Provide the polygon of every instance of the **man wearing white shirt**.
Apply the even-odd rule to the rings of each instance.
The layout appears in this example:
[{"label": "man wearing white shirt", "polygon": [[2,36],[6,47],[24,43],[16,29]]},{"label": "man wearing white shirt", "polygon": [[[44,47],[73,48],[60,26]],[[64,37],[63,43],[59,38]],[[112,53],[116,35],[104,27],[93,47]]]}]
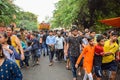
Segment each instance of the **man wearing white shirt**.
[{"label": "man wearing white shirt", "polygon": [[63,43],[65,42],[64,37],[61,36],[61,32],[57,32],[58,36],[56,38],[56,44],[55,45],[57,58],[58,60],[59,61],[64,58],[63,50],[64,46]]}]

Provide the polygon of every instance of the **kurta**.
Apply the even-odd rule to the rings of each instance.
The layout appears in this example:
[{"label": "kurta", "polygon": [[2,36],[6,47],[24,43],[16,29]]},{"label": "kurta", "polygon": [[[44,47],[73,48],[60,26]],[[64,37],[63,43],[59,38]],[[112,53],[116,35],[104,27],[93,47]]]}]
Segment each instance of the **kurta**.
[{"label": "kurta", "polygon": [[87,45],[83,50],[76,63],[77,64],[79,64],[83,56],[84,56],[83,67],[84,69],[88,74],[91,73],[93,65],[94,51],[95,47],[93,46]]},{"label": "kurta", "polygon": [[5,59],[3,63],[0,67],[0,80],[22,80],[22,74],[19,68],[16,63],[8,59]]}]

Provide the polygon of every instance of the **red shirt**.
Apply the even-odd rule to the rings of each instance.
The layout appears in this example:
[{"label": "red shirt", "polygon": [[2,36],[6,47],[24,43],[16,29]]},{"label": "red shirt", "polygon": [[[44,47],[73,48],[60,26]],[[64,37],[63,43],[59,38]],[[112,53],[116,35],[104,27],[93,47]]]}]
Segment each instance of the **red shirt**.
[{"label": "red shirt", "polygon": [[102,48],[104,47],[97,44],[95,47],[95,54],[98,55],[103,55],[104,49]]}]

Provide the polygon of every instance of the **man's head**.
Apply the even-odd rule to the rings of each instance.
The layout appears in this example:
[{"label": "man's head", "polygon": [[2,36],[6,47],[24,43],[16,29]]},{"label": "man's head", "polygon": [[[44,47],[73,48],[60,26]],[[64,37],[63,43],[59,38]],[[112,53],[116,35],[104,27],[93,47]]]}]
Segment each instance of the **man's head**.
[{"label": "man's head", "polygon": [[118,37],[118,33],[117,32],[113,32],[112,34],[111,32],[111,36],[110,38],[114,43],[116,41]]},{"label": "man's head", "polygon": [[87,39],[90,45],[93,46],[94,44],[94,38],[92,37],[88,37]]},{"label": "man's head", "polygon": [[50,37],[51,36],[53,35],[53,31],[51,29],[49,32]]},{"label": "man's head", "polygon": [[104,37],[102,35],[98,35],[96,40],[99,45],[104,46]]},{"label": "man's head", "polygon": [[108,35],[105,31],[102,35],[104,38],[105,40],[108,36]]},{"label": "man's head", "polygon": [[95,37],[96,33],[96,32],[92,30],[91,32],[90,30],[90,35],[91,37]]},{"label": "man's head", "polygon": [[43,34],[43,31],[38,32],[41,34]]},{"label": "man's head", "polygon": [[24,31],[23,27],[22,29],[21,27],[20,32],[23,33]]},{"label": "man's head", "polygon": [[78,35],[78,30],[77,26],[73,25],[71,31],[74,36]]},{"label": "man's head", "polygon": [[88,33],[89,31],[89,29],[87,28],[85,28],[85,33]]},{"label": "man's head", "polygon": [[30,38],[33,39],[37,36],[36,35],[35,33],[31,33]]},{"label": "man's head", "polygon": [[57,31],[58,38],[59,37],[61,36],[61,32],[59,31]]}]

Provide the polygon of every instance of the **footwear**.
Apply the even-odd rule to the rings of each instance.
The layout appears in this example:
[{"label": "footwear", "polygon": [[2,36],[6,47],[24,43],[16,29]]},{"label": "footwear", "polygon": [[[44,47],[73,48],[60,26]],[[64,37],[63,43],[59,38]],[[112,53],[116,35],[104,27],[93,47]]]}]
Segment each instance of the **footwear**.
[{"label": "footwear", "polygon": [[45,54],[42,55],[45,57]]},{"label": "footwear", "polygon": [[29,66],[26,66],[26,69],[29,69]]},{"label": "footwear", "polygon": [[52,66],[53,64],[54,63],[50,62],[49,66]]},{"label": "footwear", "polygon": [[71,70],[71,68],[67,66],[66,67],[67,70]]},{"label": "footwear", "polygon": [[33,64],[32,67],[33,67],[37,64]]},{"label": "footwear", "polygon": [[57,57],[56,59],[55,57],[55,61],[58,61]]},{"label": "footwear", "polygon": [[73,80],[77,80],[77,78],[73,78]]},{"label": "footwear", "polygon": [[39,61],[38,62],[37,60],[36,65],[39,65]]}]

